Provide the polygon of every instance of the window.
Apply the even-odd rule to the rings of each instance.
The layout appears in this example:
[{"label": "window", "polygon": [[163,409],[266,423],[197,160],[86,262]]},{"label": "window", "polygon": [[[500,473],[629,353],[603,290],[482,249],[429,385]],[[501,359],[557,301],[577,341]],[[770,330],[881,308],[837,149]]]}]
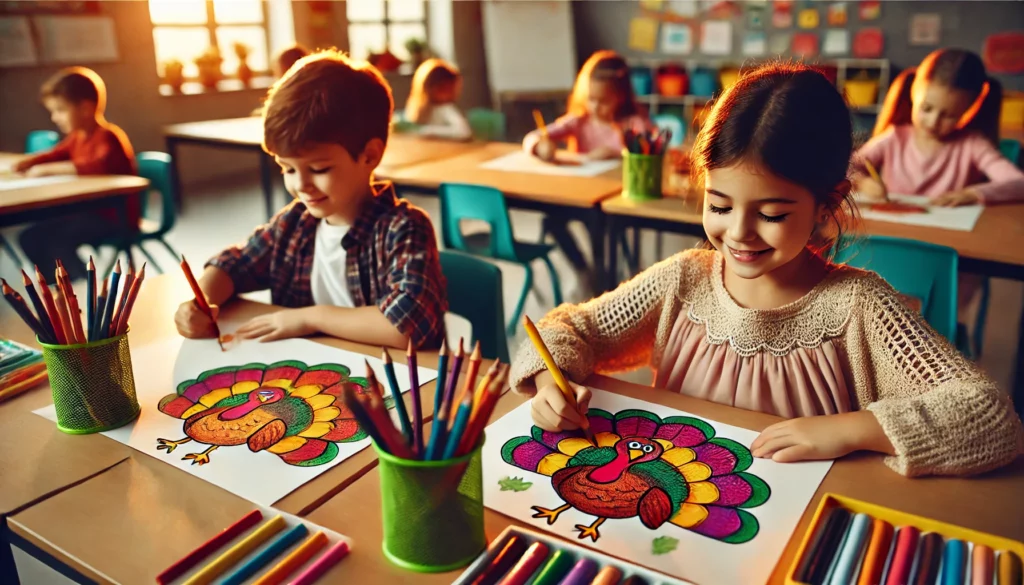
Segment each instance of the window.
[{"label": "window", "polygon": [[234,77],[239,65],[239,59],[234,48],[235,43],[241,43],[248,48],[247,64],[255,75],[269,74],[267,18],[265,4],[262,0],[149,0],[150,15],[152,23],[158,74],[163,76],[164,63],[174,59],[181,61],[184,66],[183,72],[185,79],[197,79],[199,70],[193,60],[211,47],[217,47],[222,58],[221,71],[227,77]]},{"label": "window", "polygon": [[372,53],[382,53],[386,47],[400,60],[408,62],[410,55],[404,44],[411,39],[418,39],[425,42],[427,38],[425,0],[360,0],[346,2],[350,53],[354,58],[365,59]]}]

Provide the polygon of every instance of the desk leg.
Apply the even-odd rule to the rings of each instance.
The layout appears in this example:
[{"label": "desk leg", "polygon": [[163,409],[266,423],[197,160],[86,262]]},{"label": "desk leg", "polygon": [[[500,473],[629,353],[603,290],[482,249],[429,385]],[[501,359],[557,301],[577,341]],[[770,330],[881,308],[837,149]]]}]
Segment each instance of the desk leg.
[{"label": "desk leg", "polygon": [[1011,392],[1011,396],[1017,413],[1024,419],[1024,306],[1022,306],[1022,311],[1019,325],[1018,326],[1018,336],[1016,356]]},{"label": "desk leg", "polygon": [[617,279],[618,271],[618,261],[619,257],[618,250],[618,242],[624,231],[623,223],[621,219],[616,216],[610,215],[607,218],[607,226],[609,246],[608,247],[607,272],[609,284]]},{"label": "desk leg", "polygon": [[591,242],[593,259],[593,268],[599,288],[596,293],[601,294],[614,286],[614,275],[609,276],[606,258],[607,237],[606,222],[606,217],[599,207],[595,207],[590,210],[586,223]]},{"label": "desk leg", "polygon": [[178,140],[169,136],[165,138],[166,148],[171,160],[170,165],[170,176],[171,186],[173,191],[176,210],[180,213],[183,207],[183,196],[180,178],[177,152]]},{"label": "desk leg", "polygon": [[0,581],[16,585],[20,583],[13,557],[13,553],[8,535],[9,531],[6,525],[6,518],[0,516]]},{"label": "desk leg", "polygon": [[261,185],[265,201],[266,215],[269,220],[273,216],[275,211],[274,198],[274,188],[272,166],[269,155],[260,151],[260,175]]}]

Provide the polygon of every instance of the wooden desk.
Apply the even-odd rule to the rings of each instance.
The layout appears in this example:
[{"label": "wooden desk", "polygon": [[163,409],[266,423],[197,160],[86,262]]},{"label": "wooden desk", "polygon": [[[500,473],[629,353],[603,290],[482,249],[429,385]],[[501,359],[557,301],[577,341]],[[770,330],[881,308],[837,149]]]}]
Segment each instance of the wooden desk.
[{"label": "wooden desk", "polygon": [[[21,188],[0,189],[0,226],[12,225],[29,221],[46,213],[52,213],[52,208],[60,206],[62,213],[76,211],[110,203],[102,200],[113,197],[138,193],[149,185],[149,180],[136,176],[101,175],[80,177],[54,178],[53,182],[46,182]],[[5,167],[15,160],[25,157],[20,154],[0,153],[0,167]],[[34,181],[17,175],[6,174],[0,176],[0,184],[10,181]]]},{"label": "wooden desk", "polygon": [[605,217],[598,206],[602,200],[621,193],[621,168],[593,177],[575,177],[501,171],[481,168],[482,163],[521,150],[520,144],[494,142],[462,155],[410,166],[378,174],[383,178],[390,180],[403,189],[434,195],[442,182],[478,184],[493,187],[503,192],[510,207],[532,210],[582,221],[588,229],[595,269],[600,282],[604,282],[605,254]]},{"label": "wooden desk", "polygon": [[[872,220],[863,220],[862,233],[907,238],[952,247],[958,251],[960,270],[995,277],[1024,281],[1024,204],[987,206],[972,231],[968,232],[907,225],[891,222]],[[659,230],[704,237],[701,201],[696,198],[668,198],[646,202],[638,202],[619,197],[610,197],[601,202],[601,208],[608,217],[609,240],[615,244],[626,228]],[[1024,413],[1024,311],[1018,329],[1017,357],[1011,391],[1018,413]],[[610,252],[608,261],[610,274],[617,274],[618,255]]]},{"label": "wooden desk", "polygon": [[[176,152],[179,144],[186,143],[215,147],[246,150],[257,153],[259,157],[261,182],[268,219],[277,210],[274,200],[274,176],[276,165],[271,156],[262,150],[263,129],[262,118],[256,115],[243,118],[224,119],[168,125],[163,128],[168,152],[172,158],[172,177],[177,193],[181,193],[179,170],[174,163],[177,159]],[[396,134],[389,137],[384,157],[378,169],[378,175],[385,175],[389,172],[411,165],[457,155],[479,148],[479,143],[446,141],[426,139],[411,135]]]},{"label": "wooden desk", "polygon": [[[1024,538],[1024,501],[1020,496],[1024,488],[1024,457],[1003,470],[970,479],[928,478],[908,480],[885,467],[880,456],[863,454],[844,458],[834,464],[803,515],[769,581],[780,584],[822,495],[829,491],[1020,540]],[[332,571],[333,582],[386,583],[450,583],[461,571],[431,575],[409,573],[390,564],[381,553],[382,536],[379,474],[376,468],[308,516],[311,521],[353,537],[355,544],[352,554]],[[680,409],[721,422],[758,431],[779,419],[768,415],[737,409],[595,375],[588,382],[590,386]],[[489,540],[494,538],[510,524],[528,526],[489,509],[485,513],[485,530]],[[524,398],[508,392],[496,406],[495,419],[523,403]],[[605,550],[607,554],[616,555],[615,551]]]}]

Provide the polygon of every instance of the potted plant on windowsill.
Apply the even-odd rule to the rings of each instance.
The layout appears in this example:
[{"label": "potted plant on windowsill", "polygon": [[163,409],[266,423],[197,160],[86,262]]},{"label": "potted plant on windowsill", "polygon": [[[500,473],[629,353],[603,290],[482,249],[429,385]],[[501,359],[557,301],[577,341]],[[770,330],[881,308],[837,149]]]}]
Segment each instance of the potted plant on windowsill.
[{"label": "potted plant on windowsill", "polygon": [[163,63],[163,82],[168,86],[176,93],[180,93],[184,80],[184,65],[179,59],[172,59]]},{"label": "potted plant on windowsill", "polygon": [[425,61],[429,56],[429,48],[425,40],[413,37],[405,41],[404,45],[410,56],[410,61],[413,67],[417,67]]},{"label": "potted plant on windowsill", "polygon": [[200,56],[196,57],[194,61],[198,68],[198,74],[199,80],[203,87],[209,89],[216,89],[218,83],[223,77],[221,66],[223,59],[220,54],[219,50],[215,47],[209,47]]},{"label": "potted plant on windowsill", "polygon": [[244,87],[249,87],[251,81],[253,77],[253,72],[246,62],[251,50],[247,45],[236,41],[233,45],[233,49],[239,61],[236,77],[242,82]]}]

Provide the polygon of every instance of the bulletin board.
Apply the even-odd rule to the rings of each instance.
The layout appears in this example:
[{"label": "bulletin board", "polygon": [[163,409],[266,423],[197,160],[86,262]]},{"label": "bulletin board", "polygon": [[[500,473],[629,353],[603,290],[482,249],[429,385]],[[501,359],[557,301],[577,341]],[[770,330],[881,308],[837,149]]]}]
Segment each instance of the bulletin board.
[{"label": "bulletin board", "polygon": [[567,0],[521,1],[512,0],[486,0],[482,3],[485,50],[489,84],[493,93],[563,91],[571,89],[577,70],[576,46],[571,3]]}]

